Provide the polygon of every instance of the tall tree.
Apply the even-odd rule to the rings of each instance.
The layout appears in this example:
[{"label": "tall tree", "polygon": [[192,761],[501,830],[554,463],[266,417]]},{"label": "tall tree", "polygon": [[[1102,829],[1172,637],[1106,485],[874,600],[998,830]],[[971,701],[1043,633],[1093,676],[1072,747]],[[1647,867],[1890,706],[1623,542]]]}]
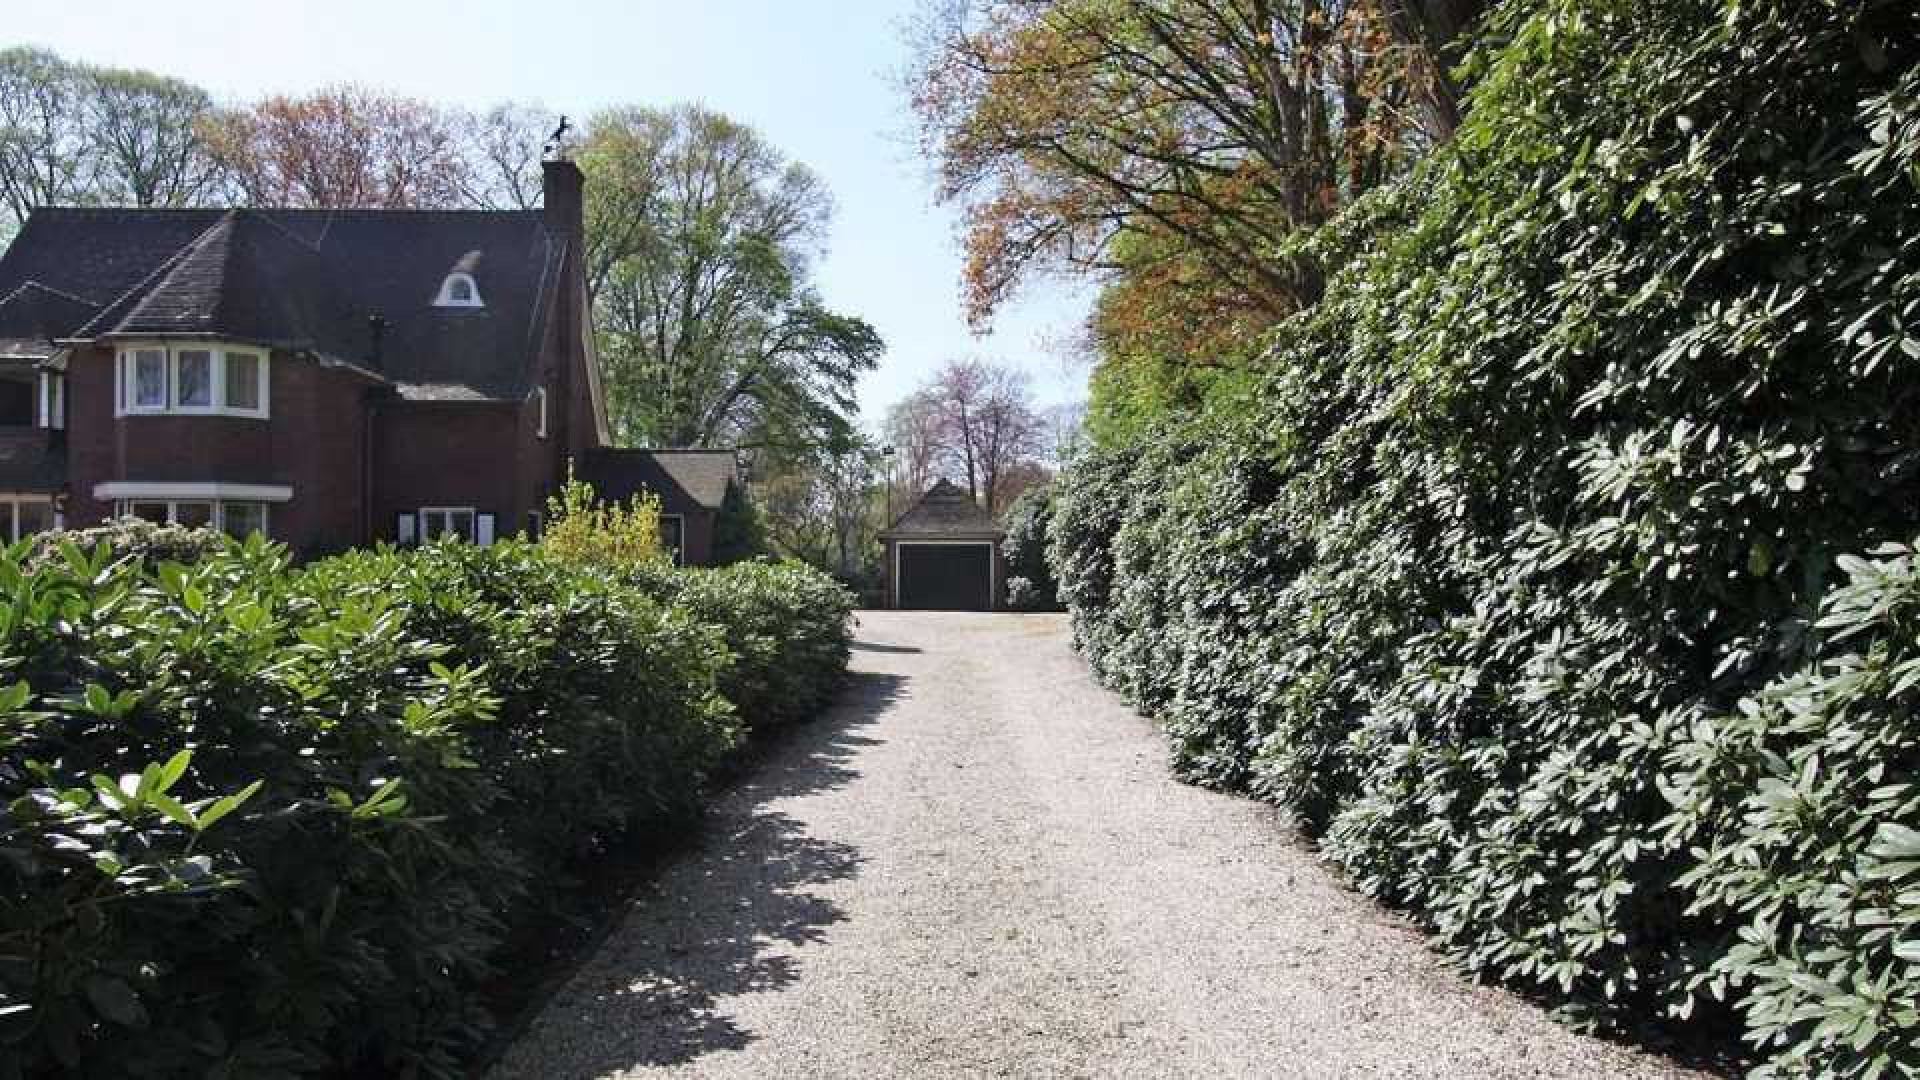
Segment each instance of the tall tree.
[{"label": "tall tree", "polygon": [[351,85],[328,88],[302,98],[276,96],[225,114],[207,126],[215,154],[229,170],[242,195],[252,204],[273,206],[410,208],[466,205],[474,186],[472,167],[462,153],[456,116],[416,99],[386,96]]},{"label": "tall tree", "polygon": [[697,105],[669,109],[625,108],[600,113],[591,125],[579,158],[590,180],[588,266],[613,424],[621,441],[680,446],[730,445],[745,442],[801,448],[850,443],[855,380],[878,361],[882,340],[865,320],[828,310],[808,282],[832,212],[830,198],[814,173],[786,160],[752,129]]},{"label": "tall tree", "polygon": [[1327,269],[1298,242],[1346,202],[1392,178],[1457,124],[1459,96],[1447,67],[1482,0],[929,0],[908,82],[925,149],[937,166],[940,198],[961,208],[966,235],[965,299],[971,319],[983,323],[1020,283],[1038,271],[1089,275],[1105,287],[1090,327],[1103,364],[1145,367],[1101,380],[1170,404],[1216,368],[1245,366],[1259,331],[1316,299]]},{"label": "tall tree", "polygon": [[1274,254],[1294,227],[1324,221],[1346,196],[1391,176],[1409,146],[1438,131],[1430,93],[1416,100],[1406,51],[1395,48],[1375,0],[1150,0],[1122,5],[1096,0],[946,0],[931,12],[913,86],[927,148],[940,165],[941,195],[964,205],[969,236],[969,302],[976,316],[985,316],[1036,261],[1097,270],[1119,268],[1113,243],[1129,230],[1170,237],[1250,302],[1284,312],[1312,298],[1317,275]]},{"label": "tall tree", "polygon": [[[893,451],[893,497],[910,500],[929,488],[946,462],[948,452],[942,407],[938,398],[930,389],[922,388],[890,408],[885,421],[885,435]],[[888,517],[893,517],[897,509],[889,500]]]},{"label": "tall tree", "polygon": [[87,129],[87,84],[82,71],[48,50],[17,46],[0,52],[0,191],[15,225],[23,223],[35,206],[93,203],[96,161]]},{"label": "tall tree", "polygon": [[487,109],[459,114],[453,123],[459,138],[459,151],[467,166],[459,176],[464,201],[477,208],[496,210],[527,210],[540,206],[543,192],[543,148],[559,121],[557,115],[540,106],[504,102]]},{"label": "tall tree", "polygon": [[952,360],[936,372],[917,396],[937,420],[940,458],[944,466],[959,474],[973,498],[992,513],[1004,507],[1013,495],[1009,481],[1017,475],[1022,462],[1032,462],[1044,449],[1047,424],[1033,404],[1029,378],[1024,371],[1008,365],[972,359]]},{"label": "tall tree", "polygon": [[879,490],[881,455],[872,441],[861,439],[848,446],[780,463],[758,487],[760,506],[772,546],[781,554],[808,562],[850,583],[871,586],[878,572],[878,532],[885,522]]},{"label": "tall tree", "polygon": [[92,69],[85,72],[86,104],[86,137],[94,154],[97,196],[105,202],[143,207],[196,205],[220,195],[224,171],[207,144],[207,127],[215,115],[212,99],[204,89],[178,79],[137,70]]}]

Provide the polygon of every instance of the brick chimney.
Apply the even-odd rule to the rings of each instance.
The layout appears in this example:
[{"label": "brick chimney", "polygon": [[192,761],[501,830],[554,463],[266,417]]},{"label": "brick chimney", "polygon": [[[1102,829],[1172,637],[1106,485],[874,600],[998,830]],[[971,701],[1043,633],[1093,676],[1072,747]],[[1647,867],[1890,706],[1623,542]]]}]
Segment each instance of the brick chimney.
[{"label": "brick chimney", "polygon": [[583,230],[583,198],[584,176],[580,169],[570,160],[556,159],[543,161],[543,206],[548,225],[557,230],[566,230],[578,234]]}]

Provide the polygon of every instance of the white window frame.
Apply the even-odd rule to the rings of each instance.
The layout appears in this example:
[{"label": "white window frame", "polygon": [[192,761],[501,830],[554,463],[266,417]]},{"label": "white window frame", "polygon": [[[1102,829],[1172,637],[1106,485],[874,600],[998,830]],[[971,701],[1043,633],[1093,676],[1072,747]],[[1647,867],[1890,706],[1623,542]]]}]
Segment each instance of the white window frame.
[{"label": "white window frame", "polygon": [[64,375],[57,371],[42,370],[39,374],[36,426],[40,428],[58,430],[65,428],[65,404]]},{"label": "white window frame", "polygon": [[131,517],[135,504],[153,504],[166,506],[166,524],[178,525],[180,508],[184,505],[210,506],[209,519],[204,527],[209,527],[223,532],[227,531],[226,514],[229,503],[244,503],[261,507],[261,534],[271,537],[272,506],[265,499],[225,499],[209,497],[130,496],[114,500],[114,514],[116,518]]},{"label": "white window frame", "polygon": [[260,508],[260,527],[257,531],[260,535],[271,538],[271,528],[272,510],[271,504],[263,500],[223,500],[215,503],[214,527],[240,540],[245,537],[231,532],[228,525],[227,516],[230,507],[237,505],[256,506]]},{"label": "white window frame", "polygon": [[[115,416],[120,417],[135,415],[216,415],[266,420],[270,418],[271,354],[265,349],[208,342],[182,342],[168,344],[148,342],[126,344],[117,351],[115,371]],[[187,405],[179,403],[179,367],[181,353],[209,354],[209,405]],[[229,356],[253,358],[257,363],[257,407],[249,408],[227,404],[227,365]],[[161,405],[136,404],[132,396],[137,385],[136,371],[140,353],[162,353],[163,387]]]},{"label": "white window frame", "polygon": [[[116,416],[166,412],[172,396],[171,377],[172,366],[169,352],[164,346],[142,345],[126,347],[119,352],[119,362],[116,367]],[[140,404],[134,398],[138,384],[137,371],[140,355],[144,353],[158,353],[160,358],[160,401],[156,404]]]},{"label": "white window frame", "polygon": [[465,536],[454,533],[467,543],[477,543],[479,526],[477,509],[471,506],[438,506],[434,507],[421,507],[417,512],[417,521],[416,536],[419,543],[429,543],[435,539],[429,526],[429,521],[432,516],[438,515],[447,518],[445,524],[451,525],[452,515],[463,513],[468,515],[471,532]]},{"label": "white window frame", "polygon": [[[446,308],[481,308],[485,306],[475,279],[470,273],[457,271],[447,274],[434,301],[434,306]],[[456,298],[453,294],[454,287],[458,284],[465,284],[469,295],[464,299]]]},{"label": "white window frame", "polygon": [[536,386],[532,392],[537,410],[536,421],[536,438],[547,439],[549,432],[548,397],[544,386]]},{"label": "white window frame", "polygon": [[676,522],[678,526],[679,543],[667,550],[674,565],[684,565],[686,541],[686,524],[684,515],[663,513],[659,515],[662,546],[665,547],[665,523],[670,520]]},{"label": "white window frame", "polygon": [[64,527],[63,517],[53,505],[54,501],[51,495],[27,493],[0,494],[0,543],[10,544],[22,539],[19,530],[19,507],[24,504],[48,505],[51,530],[57,531]]}]

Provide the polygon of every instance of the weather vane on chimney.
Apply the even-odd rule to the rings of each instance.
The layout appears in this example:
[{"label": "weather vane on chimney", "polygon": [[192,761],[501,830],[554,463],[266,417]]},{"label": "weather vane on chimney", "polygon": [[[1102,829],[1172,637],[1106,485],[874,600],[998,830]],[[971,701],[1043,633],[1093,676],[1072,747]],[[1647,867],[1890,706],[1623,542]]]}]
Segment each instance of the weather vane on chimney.
[{"label": "weather vane on chimney", "polygon": [[557,127],[549,137],[543,149],[543,155],[546,160],[570,160],[570,155],[567,136],[573,128],[564,113],[560,118]]}]

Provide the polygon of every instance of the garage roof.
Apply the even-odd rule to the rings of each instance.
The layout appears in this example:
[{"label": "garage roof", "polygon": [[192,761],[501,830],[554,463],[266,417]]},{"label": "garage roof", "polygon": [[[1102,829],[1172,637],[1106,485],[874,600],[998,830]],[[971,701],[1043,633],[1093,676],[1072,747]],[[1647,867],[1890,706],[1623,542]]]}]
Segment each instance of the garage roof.
[{"label": "garage roof", "polygon": [[888,528],[879,534],[882,540],[945,539],[1000,539],[1004,534],[989,513],[977,503],[967,491],[943,478],[937,482]]}]

